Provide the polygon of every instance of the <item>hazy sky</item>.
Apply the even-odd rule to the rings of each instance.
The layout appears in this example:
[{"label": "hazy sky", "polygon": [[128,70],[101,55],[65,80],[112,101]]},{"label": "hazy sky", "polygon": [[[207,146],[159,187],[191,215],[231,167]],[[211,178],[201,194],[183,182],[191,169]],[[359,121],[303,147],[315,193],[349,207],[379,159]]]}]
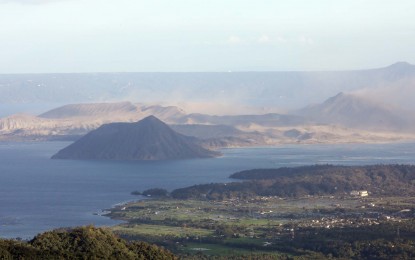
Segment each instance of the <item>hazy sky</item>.
[{"label": "hazy sky", "polygon": [[0,73],[79,72],[166,71],[291,70],[334,70],[382,67],[398,61],[415,62],[415,1],[411,0],[302,0],[145,0],[0,0]]}]

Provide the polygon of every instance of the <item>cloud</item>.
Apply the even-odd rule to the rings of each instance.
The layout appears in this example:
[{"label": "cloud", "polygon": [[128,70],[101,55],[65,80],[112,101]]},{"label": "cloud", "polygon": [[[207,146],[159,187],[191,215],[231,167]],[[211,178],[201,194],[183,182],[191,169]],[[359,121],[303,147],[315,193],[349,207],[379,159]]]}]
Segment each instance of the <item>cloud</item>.
[{"label": "cloud", "polygon": [[46,4],[60,2],[65,1],[69,1],[67,0],[0,0],[0,4],[20,4],[35,5]]},{"label": "cloud", "polygon": [[314,44],[314,40],[310,37],[306,36],[300,36],[298,40],[299,42],[299,43],[307,45],[312,45]]},{"label": "cloud", "polygon": [[257,41],[258,43],[267,44],[265,43],[270,43],[271,41],[270,37],[267,35],[262,35]]},{"label": "cloud", "polygon": [[279,43],[286,43],[288,40],[284,37],[280,36],[276,38],[276,42]]},{"label": "cloud", "polygon": [[267,34],[263,34],[256,38],[252,38],[244,39],[236,35],[232,35],[227,38],[227,43],[230,45],[242,45],[240,44],[252,46],[259,45],[278,45],[287,44],[287,43],[306,46],[310,46],[315,44],[314,38],[304,35],[298,35],[291,37],[280,36],[274,35],[276,36],[271,36]]},{"label": "cloud", "polygon": [[234,45],[241,44],[243,42],[241,38],[237,36],[232,35],[230,36],[229,37],[227,41],[228,43]]},{"label": "cloud", "polygon": [[275,37],[271,37],[267,35],[262,35],[262,36],[258,38],[256,42],[260,44],[278,44],[285,43],[289,41],[290,40],[282,36]]}]

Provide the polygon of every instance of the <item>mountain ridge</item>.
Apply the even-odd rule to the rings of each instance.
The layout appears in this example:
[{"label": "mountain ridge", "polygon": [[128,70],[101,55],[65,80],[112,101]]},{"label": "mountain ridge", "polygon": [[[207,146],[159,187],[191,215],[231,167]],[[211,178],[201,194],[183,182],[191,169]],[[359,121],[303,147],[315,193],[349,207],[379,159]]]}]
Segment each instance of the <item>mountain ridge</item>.
[{"label": "mountain ridge", "polygon": [[[268,113],[264,114],[228,115],[187,114],[180,108],[173,106],[135,104],[130,102],[112,103],[99,103],[75,104],[59,107],[43,113],[47,117],[19,114],[0,119],[0,141],[77,140],[82,136],[104,124],[119,122],[136,122],[148,116],[153,115],[172,126],[179,133],[201,139],[198,143],[207,148],[240,147],[258,145],[272,145],[288,143],[332,143],[392,141],[413,139],[411,132],[415,119],[410,113],[404,113],[400,110],[377,102],[370,101],[371,106],[357,94],[352,95],[343,93],[330,98],[324,102],[298,111],[293,111],[289,114]],[[372,119],[381,118],[385,113],[390,116],[389,125]],[[379,116],[373,117],[363,110],[370,106]],[[352,99],[350,108],[347,104],[342,104],[341,99],[346,101]],[[336,106],[336,100],[340,105]],[[366,117],[361,117],[366,113]]]},{"label": "mountain ridge", "polygon": [[[274,71],[254,72],[158,73],[103,73],[69,74],[34,74],[0,75],[0,100],[1,104],[26,103],[52,103],[56,104],[105,102],[127,100],[149,103],[177,104],[188,101],[206,102],[215,101],[224,101],[228,104],[259,108],[290,109],[296,109],[309,103],[318,103],[339,92],[351,92],[367,88],[374,89],[387,86],[395,87],[400,85],[402,80],[406,80],[405,84],[414,86],[415,76],[414,66],[406,63],[397,63],[387,67],[374,69],[339,71],[296,71],[292,72]],[[406,97],[406,93],[395,93]],[[20,91],[23,85],[25,92]]]},{"label": "mountain ridge", "polygon": [[297,113],[318,123],[329,124],[339,124],[351,128],[375,130],[388,131],[411,131],[415,125],[415,122],[411,122],[411,118],[406,118],[400,110],[375,101],[352,94],[346,94],[341,92],[334,96],[319,104],[311,105],[297,111]]},{"label": "mountain ridge", "polygon": [[119,102],[115,103],[92,103],[70,104],[59,107],[45,112],[39,115],[39,117],[44,118],[57,119],[77,117],[100,116],[111,114],[122,113],[137,112],[137,107],[130,102]]},{"label": "mountain ridge", "polygon": [[196,138],[188,137],[177,133],[163,122],[153,116],[149,116],[139,121],[132,123],[117,123],[105,124],[94,130],[72,144],[61,150],[51,157],[54,159],[65,159],[110,160],[169,160],[199,158],[208,158],[220,155],[220,153],[211,151],[204,148],[197,144]]}]

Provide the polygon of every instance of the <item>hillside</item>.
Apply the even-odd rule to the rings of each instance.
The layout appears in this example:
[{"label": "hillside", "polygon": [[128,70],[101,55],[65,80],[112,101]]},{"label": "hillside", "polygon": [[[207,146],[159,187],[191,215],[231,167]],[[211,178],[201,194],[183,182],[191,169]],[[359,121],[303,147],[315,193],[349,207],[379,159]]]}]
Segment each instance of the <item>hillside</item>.
[{"label": "hillside", "polygon": [[128,242],[117,237],[112,233],[109,230],[89,226],[70,229],[61,229],[47,232],[38,235],[28,243],[11,240],[0,240],[0,259],[101,259],[177,259],[172,253],[159,247],[142,242]]},{"label": "hillside", "polygon": [[254,115],[224,115],[220,116],[216,115],[198,114],[191,114],[184,116],[180,118],[179,123],[186,124],[209,124],[220,125],[243,126],[247,126],[253,124],[269,127],[284,126],[290,126],[303,125],[308,123],[307,119],[297,115],[296,115],[269,113],[270,114]]},{"label": "hillside", "polygon": [[106,124],[91,132],[72,144],[52,156],[52,159],[88,159],[111,160],[166,160],[179,159],[204,158],[218,156],[219,153],[208,150],[198,145],[195,138],[185,136],[177,133],[160,120],[153,116],[149,116],[142,120],[135,123],[116,123]]},{"label": "hillside", "polygon": [[185,115],[184,111],[177,107],[173,106],[164,106],[154,105],[148,106],[141,104],[134,104],[130,102],[116,102],[114,103],[85,103],[64,105],[48,111],[38,116],[38,117],[43,118],[65,120],[83,121],[90,120],[100,120],[104,122],[113,122],[118,120],[125,121],[131,121],[138,120],[151,115],[157,116],[159,119],[170,121]]},{"label": "hillside", "polygon": [[289,143],[311,143],[390,142],[415,139],[412,131],[415,127],[415,120],[413,116],[402,113],[398,110],[389,110],[377,105],[369,105],[363,100],[349,94],[341,94],[319,105],[307,107],[298,113],[301,115],[268,113],[268,114],[226,115],[186,114],[180,107],[169,106],[134,104],[129,102],[109,103],[89,103],[65,105],[48,111],[38,116],[23,114],[12,115],[4,118],[0,118],[0,141],[33,141],[56,140],[76,140],[91,131],[105,124],[117,122],[136,122],[148,116],[154,116],[171,125],[178,133],[203,139],[201,145],[210,148],[235,147],[284,144]]},{"label": "hillside", "polygon": [[94,103],[72,104],[58,107],[36,116],[25,114],[18,114],[9,116],[4,118],[0,118],[0,140],[43,140],[70,139],[75,140],[92,130],[96,129],[103,124],[115,122],[135,122],[148,116],[153,115],[167,122],[174,121],[175,118],[183,116],[184,112],[180,108],[174,107],[152,106],[148,106],[140,104],[133,104],[129,102],[119,102],[117,103]]},{"label": "hillside", "polygon": [[98,103],[94,104],[90,103],[80,104],[71,104],[60,107],[50,110],[38,116],[42,118],[59,119],[64,119],[80,117],[98,117],[116,115],[121,114],[138,113],[137,106],[136,106],[129,102],[121,102],[119,103]]},{"label": "hillside", "polygon": [[362,129],[388,131],[411,131],[415,125],[414,118],[409,115],[409,112],[406,116],[400,109],[395,109],[384,104],[352,94],[339,93],[339,94],[326,100],[326,101],[320,104],[309,106],[300,110],[298,113],[303,116],[318,123],[329,124],[338,124],[347,127],[358,129]]},{"label": "hillside", "polygon": [[172,192],[172,196],[176,198],[197,198],[220,199],[236,197],[265,196],[296,197],[311,195],[336,195],[347,196],[353,190],[366,190],[373,195],[400,195],[404,194],[411,195],[415,195],[415,166],[407,165],[384,165],[362,166],[346,166],[317,165],[292,168],[264,169],[257,169],[240,172],[231,175],[230,178],[245,180],[242,182],[237,182],[222,184],[212,184],[198,185],[176,190]]}]

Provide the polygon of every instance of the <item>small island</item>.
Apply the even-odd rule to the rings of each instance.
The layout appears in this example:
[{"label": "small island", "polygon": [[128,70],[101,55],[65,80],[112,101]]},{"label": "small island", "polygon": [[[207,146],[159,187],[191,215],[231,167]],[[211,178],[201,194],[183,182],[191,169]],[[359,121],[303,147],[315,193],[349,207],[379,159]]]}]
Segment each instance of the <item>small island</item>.
[{"label": "small island", "polygon": [[171,160],[201,158],[209,158],[219,156],[219,152],[209,150],[198,144],[198,139],[180,134],[174,131],[165,123],[153,116],[149,116],[135,123],[112,123],[103,125],[97,129],[92,131],[72,144],[52,156],[52,159],[70,159],[93,160]]}]

